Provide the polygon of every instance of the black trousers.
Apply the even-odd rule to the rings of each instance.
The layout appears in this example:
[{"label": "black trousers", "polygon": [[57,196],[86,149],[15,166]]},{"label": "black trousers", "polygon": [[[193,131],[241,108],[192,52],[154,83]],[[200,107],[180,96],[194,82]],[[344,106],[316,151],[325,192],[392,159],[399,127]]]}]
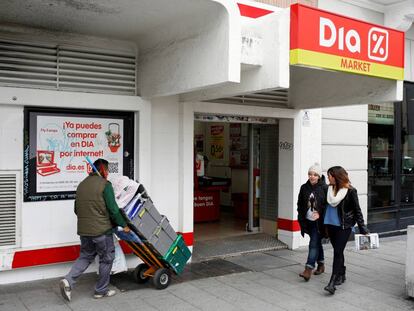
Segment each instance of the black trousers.
[{"label": "black trousers", "polygon": [[333,266],[332,273],[338,275],[344,273],[345,269],[344,262],[345,262],[344,255],[344,250],[345,248],[351,233],[351,228],[343,229],[339,226],[327,225],[328,233],[334,252]]}]

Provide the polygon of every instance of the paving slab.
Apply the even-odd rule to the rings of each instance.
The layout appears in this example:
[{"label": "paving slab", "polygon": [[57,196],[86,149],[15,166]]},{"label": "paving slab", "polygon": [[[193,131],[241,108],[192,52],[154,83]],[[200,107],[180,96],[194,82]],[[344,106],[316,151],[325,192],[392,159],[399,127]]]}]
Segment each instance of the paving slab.
[{"label": "paving slab", "polygon": [[352,242],[348,243],[345,253],[347,269],[347,282],[337,288],[335,295],[330,295],[322,289],[329,281],[332,263],[332,247],[324,244],[326,260],[326,273],[312,277],[308,283],[298,276],[303,269],[307,254],[306,246],[297,250],[270,250],[221,259],[217,259],[188,265],[182,275],[173,277],[171,285],[166,290],[157,290],[149,283],[141,285],[134,282],[130,272],[112,276],[111,287],[119,292],[115,297],[96,300],[92,298],[96,274],[92,273],[82,276],[73,291],[72,300],[69,304],[61,298],[58,283],[59,279],[53,279],[0,286],[0,311],[50,311],[70,310],[75,311],[138,310],[142,311],[197,310],[229,311],[238,310],[313,310],[317,311],[330,310],[360,311],[369,310],[414,310],[414,301],[405,294],[405,258],[406,236],[380,239],[380,249],[364,251],[355,251]]},{"label": "paving slab", "polygon": [[292,265],[296,265],[297,263],[280,257],[276,257],[265,253],[254,253],[252,254],[247,254],[227,259],[229,261],[235,264],[243,267],[249,270],[258,272],[281,267]]}]

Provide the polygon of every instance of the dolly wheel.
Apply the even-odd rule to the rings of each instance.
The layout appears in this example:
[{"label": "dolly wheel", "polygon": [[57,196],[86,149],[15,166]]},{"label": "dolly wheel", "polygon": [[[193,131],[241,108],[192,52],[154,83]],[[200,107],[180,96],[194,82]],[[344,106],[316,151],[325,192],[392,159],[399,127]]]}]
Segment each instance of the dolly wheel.
[{"label": "dolly wheel", "polygon": [[140,284],[146,283],[149,279],[149,277],[144,275],[144,273],[148,270],[148,266],[146,264],[142,263],[143,264],[139,264],[134,270],[132,274],[135,281]]},{"label": "dolly wheel", "polygon": [[171,274],[169,270],[165,268],[159,268],[155,273],[153,277],[153,283],[156,289],[164,289],[168,287],[171,281]]}]

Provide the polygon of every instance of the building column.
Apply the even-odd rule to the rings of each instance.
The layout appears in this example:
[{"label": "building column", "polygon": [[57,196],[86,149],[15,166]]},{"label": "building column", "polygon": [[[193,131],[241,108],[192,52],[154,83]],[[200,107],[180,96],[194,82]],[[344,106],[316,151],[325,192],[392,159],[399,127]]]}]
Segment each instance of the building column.
[{"label": "building column", "polygon": [[194,112],[192,103],[185,102],[180,104],[180,122],[179,159],[179,169],[180,173],[179,190],[180,194],[179,199],[179,209],[178,221],[179,231],[183,233],[183,236],[187,245],[188,245],[191,249],[194,241],[194,218],[193,214],[194,192]]},{"label": "building column", "polygon": [[291,250],[308,243],[308,237],[302,238],[300,234],[300,227],[297,218],[297,199],[300,187],[307,179],[307,169],[316,162],[321,163],[321,109],[300,110],[294,119],[281,119],[279,125],[279,199],[278,238],[287,245]]}]

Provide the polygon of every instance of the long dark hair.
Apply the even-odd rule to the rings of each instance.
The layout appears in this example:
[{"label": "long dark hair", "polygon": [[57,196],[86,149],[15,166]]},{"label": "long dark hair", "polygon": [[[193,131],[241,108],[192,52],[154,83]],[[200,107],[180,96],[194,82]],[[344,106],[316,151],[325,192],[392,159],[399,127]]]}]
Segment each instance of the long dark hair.
[{"label": "long dark hair", "polygon": [[333,187],[335,194],[342,188],[351,188],[351,184],[349,179],[348,174],[344,168],[340,166],[334,166],[330,168],[329,168],[327,172],[328,175],[330,175],[335,178],[335,185],[333,185]]}]

